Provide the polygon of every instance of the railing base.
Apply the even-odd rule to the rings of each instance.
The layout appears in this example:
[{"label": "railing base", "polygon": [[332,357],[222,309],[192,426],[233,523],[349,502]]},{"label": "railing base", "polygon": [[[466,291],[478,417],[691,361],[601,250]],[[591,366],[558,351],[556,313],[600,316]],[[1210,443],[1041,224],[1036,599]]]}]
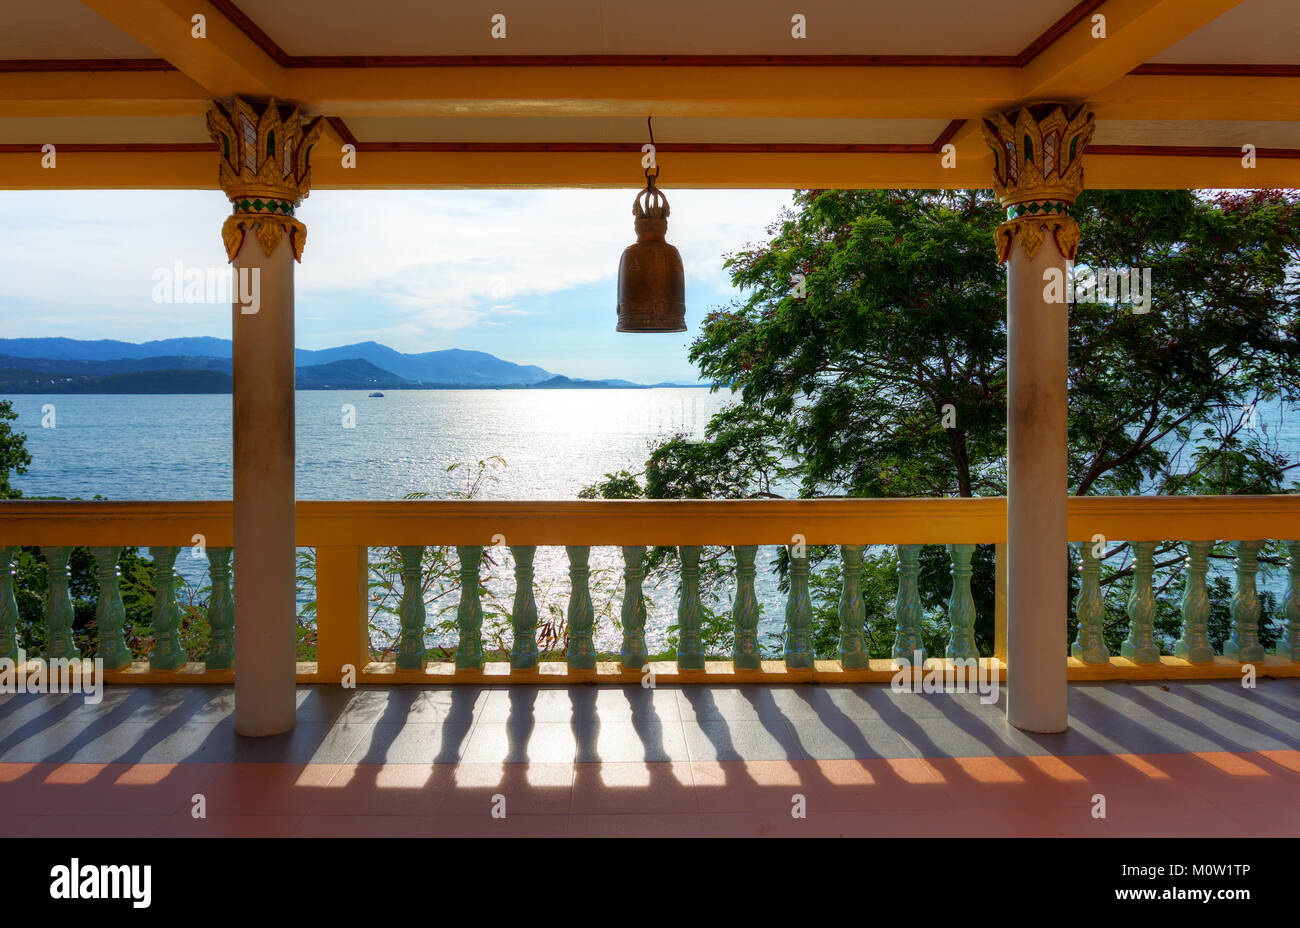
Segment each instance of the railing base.
[{"label": "railing base", "polygon": [[[1241,679],[1246,664],[1221,656],[1216,656],[1211,662],[1193,663],[1174,656],[1161,656],[1156,663],[1136,663],[1124,657],[1111,657],[1107,664],[1088,664],[1075,657],[1068,658],[1068,679],[1073,682],[1129,680],[1188,680]],[[1253,662],[1257,677],[1266,678],[1300,677],[1300,663],[1269,655],[1263,661]]]},{"label": "railing base", "polygon": [[[565,662],[542,662],[534,669],[512,671],[508,661],[489,661],[481,671],[456,670],[453,662],[429,662],[422,671],[397,670],[392,662],[371,662],[357,672],[355,683],[373,685],[485,685],[524,684],[541,685],[612,684],[621,685],[646,683],[652,671],[655,684],[694,685],[891,683],[897,675],[897,667],[891,659],[872,659],[867,668],[844,670],[836,660],[817,660],[813,669],[790,670],[779,660],[763,661],[760,670],[736,670],[730,660],[707,661],[704,670],[681,670],[673,661],[653,661],[642,670],[624,669],[616,662],[600,662],[594,670],[569,669]],[[1220,655],[1211,662],[1192,664],[1178,657],[1162,656],[1158,663],[1138,664],[1121,657],[1112,657],[1107,664],[1087,664],[1076,658],[1068,658],[1067,671],[1070,682],[1133,680],[1192,680],[1241,679],[1245,665]],[[138,661],[122,670],[104,672],[105,683],[158,685],[197,684],[230,685],[234,683],[235,670],[207,670],[203,663],[191,662],[174,671],[151,670],[146,662]],[[1300,663],[1271,655],[1253,665],[1259,678],[1300,678]],[[299,684],[334,683],[318,674],[315,662],[297,662],[295,677]],[[987,679],[1006,680],[1007,666],[993,658],[980,658],[980,673]],[[925,661],[925,672],[950,665],[944,658]]]}]

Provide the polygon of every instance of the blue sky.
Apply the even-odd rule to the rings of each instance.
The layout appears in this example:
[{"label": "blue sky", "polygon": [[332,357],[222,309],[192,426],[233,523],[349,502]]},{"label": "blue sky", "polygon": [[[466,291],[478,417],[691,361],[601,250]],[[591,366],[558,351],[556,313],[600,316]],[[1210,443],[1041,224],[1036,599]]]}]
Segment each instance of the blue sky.
[{"label": "blue sky", "polygon": [[[574,377],[616,377],[640,382],[693,381],[697,374],[685,355],[705,313],[738,297],[722,268],[722,254],[765,239],[765,230],[790,200],[790,191],[674,191],[667,185],[672,207],[668,239],[681,250],[687,272],[688,332],[674,335],[619,335],[614,332],[616,275],[620,252],[634,240],[631,211],[634,190],[316,191],[298,210],[310,233],[297,278],[297,345],[304,348],[322,348],[372,339],[408,353],[454,347],[479,350]],[[219,227],[230,211],[224,196],[214,191],[41,191],[0,193],[11,245],[0,251],[0,337],[110,338],[136,342],[169,337],[230,335],[230,305],[154,303],[155,269],[225,267]]]}]

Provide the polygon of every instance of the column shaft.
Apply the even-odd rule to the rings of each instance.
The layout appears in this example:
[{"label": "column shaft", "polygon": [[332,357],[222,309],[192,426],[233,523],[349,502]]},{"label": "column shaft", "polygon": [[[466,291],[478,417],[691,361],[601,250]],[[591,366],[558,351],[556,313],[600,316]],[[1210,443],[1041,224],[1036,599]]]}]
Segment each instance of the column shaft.
[{"label": "column shaft", "polygon": [[1048,302],[1044,297],[1044,271],[1052,267],[1064,272],[1066,261],[1049,237],[1031,259],[1022,247],[1013,247],[1008,262],[1008,444],[1007,715],[1011,725],[1030,731],[1053,732],[1066,729],[1068,576],[1067,542],[1067,308],[1065,302]]},{"label": "column shaft", "polygon": [[1095,115],[1088,106],[1045,102],[1025,105],[1006,113],[994,113],[982,120],[982,133],[993,154],[993,188],[1009,219],[994,232],[999,260],[1008,264],[1007,291],[1007,496],[1008,500],[1006,597],[1007,717],[1011,726],[1035,732],[1059,732],[1067,728],[1068,500],[1067,426],[1069,262],[1074,260],[1081,232],[1067,210],[1084,188],[1082,156],[1095,131]]},{"label": "column shaft", "polygon": [[243,736],[268,736],[292,730],[296,720],[296,641],[294,263],[302,257],[307,228],[292,216],[310,190],[309,152],[323,131],[323,116],[304,123],[299,109],[271,100],[258,102],[234,96],[228,105],[216,101],[206,113],[207,127],[219,153],[218,180],[234,209],[221,228],[223,242],[236,274],[232,309],[234,557],[236,566],[235,629],[236,679],[235,731]]},{"label": "column shaft", "polygon": [[294,255],[288,236],[284,236],[268,258],[255,235],[247,235],[235,259],[236,276],[259,269],[260,305],[257,313],[243,313],[238,302],[233,307],[234,546],[238,565],[239,594],[235,599],[236,622],[235,729],[241,735],[263,736],[289,731],[295,726],[295,676],[296,640],[295,557]]}]

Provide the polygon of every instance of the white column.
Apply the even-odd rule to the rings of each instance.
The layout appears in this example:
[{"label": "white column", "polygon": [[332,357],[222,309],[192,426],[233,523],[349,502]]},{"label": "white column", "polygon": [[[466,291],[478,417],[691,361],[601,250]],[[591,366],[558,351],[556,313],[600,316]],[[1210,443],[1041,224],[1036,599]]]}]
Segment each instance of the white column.
[{"label": "white column", "polygon": [[1082,155],[1094,133],[1095,117],[1088,105],[1036,103],[984,118],[982,132],[994,155],[993,187],[1009,218],[995,232],[999,260],[1008,264],[1007,351],[1007,564],[1006,599],[1007,719],[1014,727],[1035,732],[1062,732],[1068,725],[1067,635],[1068,605],[1068,462],[1067,457],[1068,367],[1067,266],[1075,258],[1080,229],[1066,211],[1084,188]]},{"label": "white column", "polygon": [[219,153],[218,178],[234,209],[222,226],[222,238],[235,270],[235,301],[232,306],[235,665],[235,730],[239,735],[266,736],[290,731],[296,723],[296,640],[294,264],[301,259],[307,230],[293,215],[310,190],[309,152],[323,130],[322,116],[304,124],[300,111],[272,100],[257,102],[234,96],[227,105],[216,101],[206,114],[207,127]]},{"label": "white column", "polygon": [[1068,613],[1067,512],[1067,308],[1065,302],[1048,302],[1044,297],[1044,272],[1052,267],[1064,271],[1066,261],[1049,235],[1031,259],[1019,243],[1013,244],[1008,263],[1008,383],[1007,664],[1007,717],[1011,726],[1035,732],[1065,731],[1067,720],[1067,617]]},{"label": "white column", "polygon": [[235,260],[236,280],[256,270],[261,300],[256,313],[245,313],[237,302],[232,308],[233,348],[234,545],[237,580],[235,600],[236,619],[235,728],[240,735],[261,736],[287,732],[295,726],[295,661],[296,655],[295,538],[294,254],[286,234],[268,258],[255,235],[246,235]]}]

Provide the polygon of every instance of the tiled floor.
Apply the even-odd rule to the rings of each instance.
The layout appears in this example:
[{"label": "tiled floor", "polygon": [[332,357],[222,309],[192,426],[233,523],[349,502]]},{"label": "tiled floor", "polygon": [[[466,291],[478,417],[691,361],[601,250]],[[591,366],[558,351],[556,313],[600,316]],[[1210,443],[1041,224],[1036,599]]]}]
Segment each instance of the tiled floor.
[{"label": "tiled floor", "polygon": [[[1003,704],[983,705],[975,695],[894,694],[887,686],[685,687],[299,688],[299,725],[290,735],[249,740],[233,734],[233,691],[225,687],[120,687],[107,690],[100,705],[86,705],[81,696],[0,696],[0,835],[838,835],[1300,835],[1300,680],[1261,680],[1253,691],[1231,682],[1074,684],[1070,693],[1071,730],[1059,735],[1029,735],[1006,726]],[[1093,815],[1103,795],[1106,817]]]}]

